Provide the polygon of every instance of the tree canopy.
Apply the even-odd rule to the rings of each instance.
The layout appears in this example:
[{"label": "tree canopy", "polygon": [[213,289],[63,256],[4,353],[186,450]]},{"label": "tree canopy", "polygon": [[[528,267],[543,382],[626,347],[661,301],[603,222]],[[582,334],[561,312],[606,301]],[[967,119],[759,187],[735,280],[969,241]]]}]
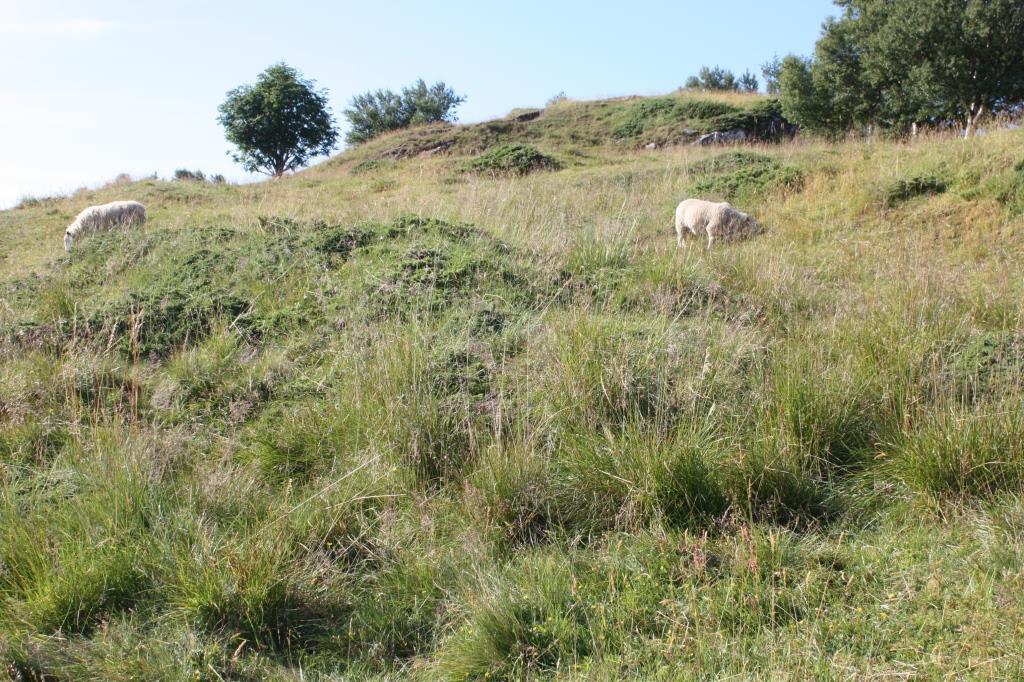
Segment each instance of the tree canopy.
[{"label": "tree canopy", "polygon": [[338,134],[334,120],[329,111],[326,90],[316,91],[314,81],[303,79],[300,73],[282,62],[269,67],[259,75],[255,85],[243,85],[229,92],[225,101],[220,105],[218,121],[223,125],[228,140],[238,148],[231,156],[249,172],[261,172],[277,177],[304,165],[315,156],[329,154],[336,144]]},{"label": "tree canopy", "polygon": [[825,23],[812,60],[787,59],[782,62],[780,82],[786,115],[806,127],[836,131],[859,125],[874,125],[901,130],[923,122],[960,124],[969,135],[982,115],[1016,106],[1024,99],[1024,4],[1019,0],[835,0],[843,15]]},{"label": "tree canopy", "polygon": [[684,87],[694,89],[729,91],[756,92],[760,86],[757,77],[748,70],[738,78],[729,70],[717,66],[713,67],[703,66],[697,75],[689,77],[685,82]]},{"label": "tree canopy", "polygon": [[429,87],[422,78],[415,83],[403,89],[401,93],[382,89],[355,96],[343,114],[351,126],[346,135],[346,141],[352,144],[360,144],[388,131],[437,122],[452,122],[456,120],[455,110],[466,98],[457,94],[441,80]]}]

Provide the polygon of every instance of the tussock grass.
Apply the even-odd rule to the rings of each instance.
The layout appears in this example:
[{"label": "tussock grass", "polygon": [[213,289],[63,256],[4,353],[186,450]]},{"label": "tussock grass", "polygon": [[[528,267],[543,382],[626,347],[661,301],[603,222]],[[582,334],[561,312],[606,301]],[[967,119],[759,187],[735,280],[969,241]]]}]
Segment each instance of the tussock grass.
[{"label": "tussock grass", "polygon": [[[702,677],[1020,677],[1022,537],[1021,300],[1020,132],[998,131],[969,142],[938,136],[909,143],[804,141],[725,152],[685,146],[654,152],[630,150],[647,141],[680,139],[693,121],[747,115],[765,103],[753,97],[681,95],[553,105],[531,120],[421,129],[386,137],[294,177],[248,186],[142,180],[0,211],[0,663],[14,679],[600,679]],[[770,228],[762,236],[709,251],[676,249],[670,223],[677,201],[694,193],[729,197]],[[144,230],[95,235],[65,255],[60,231],[83,206],[128,196],[146,202],[151,220]],[[565,162],[558,173],[452,175],[455,166],[507,142],[528,144]],[[923,176],[943,178],[947,190],[884,206],[884,189]]]}]

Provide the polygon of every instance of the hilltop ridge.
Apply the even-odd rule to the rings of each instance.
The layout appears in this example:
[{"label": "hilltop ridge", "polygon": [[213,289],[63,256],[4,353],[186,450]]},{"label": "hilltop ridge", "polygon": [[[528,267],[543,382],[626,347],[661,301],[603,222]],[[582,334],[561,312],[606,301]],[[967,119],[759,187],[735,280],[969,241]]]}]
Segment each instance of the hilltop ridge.
[{"label": "hilltop ridge", "polygon": [[780,139],[790,132],[777,99],[753,94],[679,91],[665,95],[645,97],[634,96],[588,101],[563,100],[541,109],[514,109],[507,117],[474,124],[434,124],[390,133],[344,153],[341,157],[367,159],[406,158],[423,154],[452,153],[478,153],[497,145],[511,143],[527,143],[568,150],[613,145],[628,149],[653,145],[661,147],[694,142],[702,135],[718,131],[743,130],[753,142]]}]

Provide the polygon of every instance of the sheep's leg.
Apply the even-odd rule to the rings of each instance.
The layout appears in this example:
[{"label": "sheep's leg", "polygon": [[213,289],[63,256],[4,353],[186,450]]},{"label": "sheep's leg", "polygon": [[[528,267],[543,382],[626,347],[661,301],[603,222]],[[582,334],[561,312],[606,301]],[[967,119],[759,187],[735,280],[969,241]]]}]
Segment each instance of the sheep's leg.
[{"label": "sheep's leg", "polygon": [[707,243],[707,248],[710,249],[715,241],[715,234],[717,230],[717,225],[713,224],[708,224],[706,228],[706,232],[708,240]]},{"label": "sheep's leg", "polygon": [[689,236],[689,230],[683,224],[676,229],[677,239],[677,248],[682,248],[686,246],[685,242],[686,242]]}]

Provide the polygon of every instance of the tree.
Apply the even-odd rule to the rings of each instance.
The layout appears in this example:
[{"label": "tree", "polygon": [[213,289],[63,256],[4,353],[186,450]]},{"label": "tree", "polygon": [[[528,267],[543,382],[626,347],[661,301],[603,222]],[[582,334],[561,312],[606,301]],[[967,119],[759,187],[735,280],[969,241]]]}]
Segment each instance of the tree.
[{"label": "tree", "polygon": [[776,95],[780,94],[780,86],[779,81],[781,73],[782,63],[776,54],[771,60],[767,61],[761,66],[761,70],[765,83],[766,92],[770,95]]},{"label": "tree", "polygon": [[759,83],[757,77],[747,69],[740,77],[737,82],[737,89],[743,92],[750,93],[756,93],[759,89]]},{"label": "tree", "polygon": [[[1024,4],[1019,0],[835,0],[844,11],[840,18],[827,21],[808,67],[810,82],[790,63],[790,78],[781,78],[783,100],[795,120],[808,127],[829,128],[836,132],[854,125],[875,125],[902,131],[922,122],[959,122],[969,136],[983,114],[1011,108],[1024,101]],[[786,92],[786,81],[802,91]],[[814,114],[815,121],[800,117]]]},{"label": "tree", "polygon": [[831,134],[835,128],[832,119],[832,109],[823,89],[816,87],[813,71],[814,64],[812,60],[789,55],[780,62],[779,72],[780,99],[784,117],[809,130]]},{"label": "tree", "polygon": [[961,121],[966,135],[970,135],[983,115],[1019,104],[1024,98],[1024,4],[1018,0],[903,0],[883,4],[877,0],[849,2],[848,12],[853,20],[869,21],[874,31],[865,38],[865,70],[868,80],[878,87],[882,98],[896,103],[903,119],[915,122],[939,119]]},{"label": "tree", "polygon": [[430,87],[420,78],[416,83],[403,89],[401,94],[388,90],[377,90],[354,96],[348,109],[342,113],[352,126],[346,135],[347,143],[360,144],[388,131],[437,122],[453,122],[457,120],[454,110],[467,99],[457,94],[441,80]]},{"label": "tree", "polygon": [[303,79],[300,73],[282,62],[269,67],[259,75],[255,85],[243,85],[227,93],[227,98],[220,106],[218,120],[224,128],[228,140],[238,148],[231,156],[249,172],[261,172],[277,177],[303,166],[313,157],[328,154],[334,148],[338,135],[334,120],[329,112],[326,91],[315,91],[313,81]]},{"label": "tree", "polygon": [[710,68],[704,65],[696,76],[689,77],[685,83],[686,88],[713,90],[719,90],[734,91],[739,89],[739,85],[734,75],[731,71],[718,67]]}]

